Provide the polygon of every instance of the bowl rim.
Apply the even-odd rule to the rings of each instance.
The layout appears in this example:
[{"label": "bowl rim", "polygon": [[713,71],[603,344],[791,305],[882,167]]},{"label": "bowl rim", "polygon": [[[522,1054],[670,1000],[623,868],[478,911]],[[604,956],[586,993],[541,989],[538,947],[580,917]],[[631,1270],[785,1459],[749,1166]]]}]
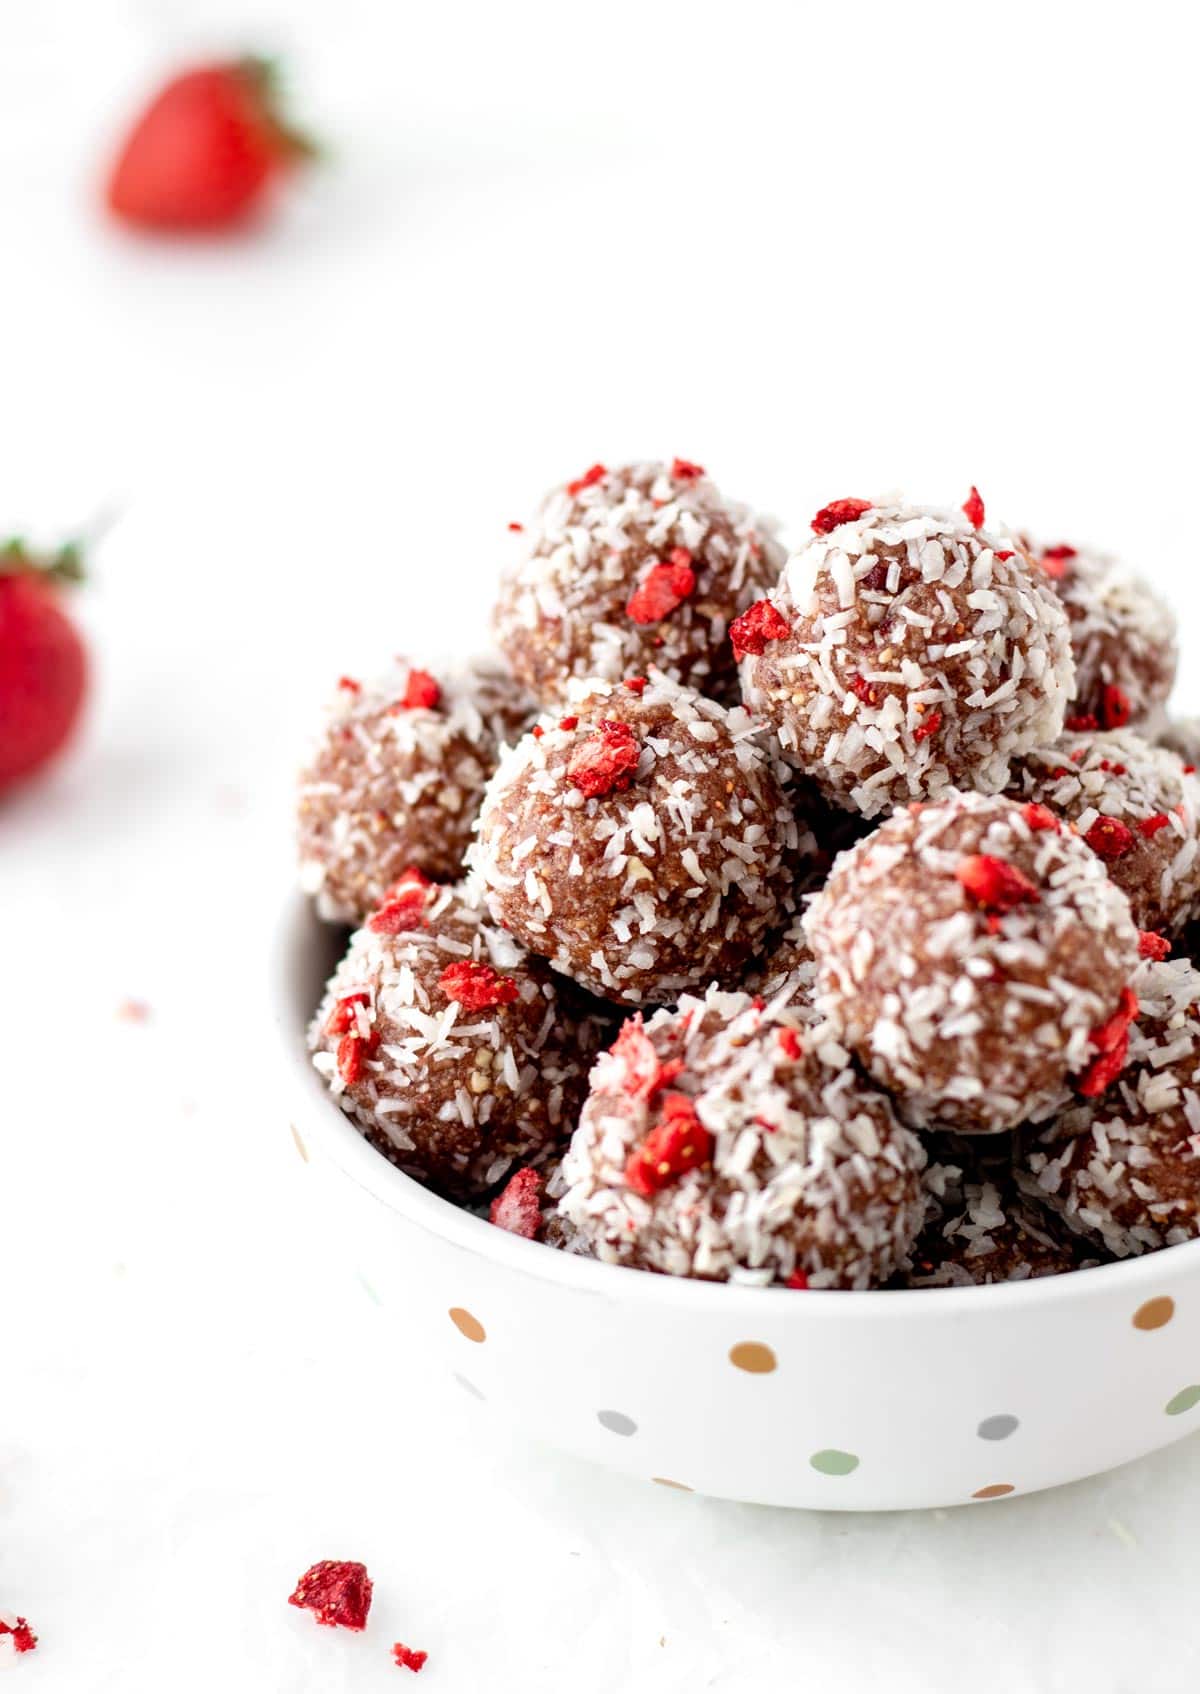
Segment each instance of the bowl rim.
[{"label": "bowl rim", "polygon": [[369,1195],[420,1228],[510,1272],[600,1296],[645,1300],[742,1319],[755,1315],[776,1322],[789,1310],[807,1316],[876,1321],[888,1307],[910,1319],[917,1313],[939,1319],[951,1306],[959,1316],[969,1309],[983,1313],[1126,1293],[1133,1300],[1149,1286],[1200,1272],[1200,1238],[1131,1258],[1055,1276],[995,1284],[923,1289],[806,1290],[802,1304],[793,1290],[661,1275],[555,1250],[512,1234],[431,1191],[395,1166],[365,1139],[329,1093],[310,1060],[305,1036],[314,1005],[296,1027],[296,970],[299,954],[321,923],[306,895],[293,889],[285,900],[270,950],[270,1000],[280,1059],[290,1073],[289,1100],[299,1106],[307,1134],[315,1130],[322,1150],[341,1172]]}]

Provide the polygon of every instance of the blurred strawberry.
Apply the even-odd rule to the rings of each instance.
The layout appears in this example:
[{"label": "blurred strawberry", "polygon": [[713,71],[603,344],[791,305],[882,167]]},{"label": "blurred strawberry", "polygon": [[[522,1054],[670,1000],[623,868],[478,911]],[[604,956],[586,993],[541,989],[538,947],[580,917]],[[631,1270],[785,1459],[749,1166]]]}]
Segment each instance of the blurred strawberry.
[{"label": "blurred strawberry", "polygon": [[61,605],[61,585],[83,578],[79,548],[70,544],[49,557],[34,556],[20,540],[0,544],[0,793],[37,771],[63,747],[76,725],[86,692],[87,658],[80,636]]},{"label": "blurred strawberry", "polygon": [[135,225],[165,230],[213,232],[238,224],[261,207],[275,181],[298,161],[314,156],[312,143],[284,123],[279,111],[276,67],[268,60],[248,58],[239,61],[197,68],[172,78],[146,108],[127,138],[108,182],[107,203],[113,214]]}]

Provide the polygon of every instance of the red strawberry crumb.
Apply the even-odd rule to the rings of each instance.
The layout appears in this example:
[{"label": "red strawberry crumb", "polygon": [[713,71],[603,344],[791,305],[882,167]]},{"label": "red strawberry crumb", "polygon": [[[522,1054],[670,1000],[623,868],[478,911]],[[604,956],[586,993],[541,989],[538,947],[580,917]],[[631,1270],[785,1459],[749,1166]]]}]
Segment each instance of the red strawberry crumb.
[{"label": "red strawberry crumb", "polygon": [[800,1038],[796,1030],[789,1026],[782,1026],[777,1031],[777,1040],[787,1058],[794,1061],[799,1059],[802,1055],[803,1049]]},{"label": "red strawberry crumb", "polygon": [[529,1240],[536,1240],[540,1231],[542,1219],[540,1206],[541,1188],[541,1175],[530,1166],[517,1171],[491,1205],[488,1219],[494,1225]]},{"label": "red strawberry crumb", "polygon": [[1172,944],[1165,936],[1153,931],[1140,931],[1138,949],[1141,958],[1160,962],[1170,954]]},{"label": "red strawberry crumb", "polygon": [[704,467],[698,464],[676,457],[673,461],[671,468],[672,479],[688,481],[695,480],[706,475]]},{"label": "red strawberry crumb", "polygon": [[567,777],[570,783],[587,797],[599,797],[628,789],[637,768],[640,752],[636,736],[628,724],[609,720],[600,720],[597,733],[578,744],[573,750],[567,765]]},{"label": "red strawberry crumb", "polygon": [[361,1079],[365,1066],[366,1059],[372,1056],[378,1048],[380,1041],[380,1032],[374,1028],[366,1039],[353,1031],[343,1034],[339,1042],[336,1057],[337,1069],[344,1084],[349,1088]]},{"label": "red strawberry crumb", "polygon": [[545,732],[543,727],[540,725],[534,725],[531,732],[535,739],[541,739]]},{"label": "red strawberry crumb", "polygon": [[1081,713],[1070,716],[1065,721],[1064,727],[1067,731],[1075,733],[1093,732],[1099,729],[1099,721],[1094,714]]},{"label": "red strawberry crumb", "polygon": [[1151,838],[1162,829],[1169,826],[1170,818],[1168,814],[1160,812],[1140,821],[1137,826],[1140,833],[1147,838]]},{"label": "red strawberry crumb", "polygon": [[1103,690],[1101,708],[1099,715],[1102,727],[1107,730],[1115,730],[1123,727],[1129,723],[1132,713],[1132,707],[1128,696],[1121,688],[1114,684],[1107,684]]},{"label": "red strawberry crumb", "polygon": [[524,530],[524,524],[514,521],[508,524],[508,530],[513,533],[522,533]]},{"label": "red strawberry crumb", "polygon": [[700,1122],[691,1099],[679,1093],[669,1093],[664,1096],[660,1119],[640,1146],[629,1155],[624,1173],[626,1184],[640,1194],[649,1198],[676,1178],[707,1163],[712,1158],[713,1138]]},{"label": "red strawberry crumb", "polygon": [[649,1100],[672,1081],[684,1068],[682,1060],[662,1061],[649,1037],[645,1034],[642,1016],[639,1012],[625,1021],[609,1052],[624,1064],[623,1089],[632,1099]]},{"label": "red strawberry crumb", "polygon": [[356,1007],[369,1004],[369,994],[365,991],[356,991],[338,1000],[325,1025],[325,1034],[331,1036],[341,1036],[356,1027]]},{"label": "red strawberry crumb", "polygon": [[607,469],[602,463],[595,463],[581,477],[566,484],[566,490],[569,496],[576,497],[581,491],[598,483],[607,475]]},{"label": "red strawberry crumb", "polygon": [[1040,893],[1036,885],[1015,866],[994,855],[975,854],[964,857],[956,868],[956,877],[970,898],[983,910],[1003,913],[1023,903],[1039,903]]},{"label": "red strawberry crumb", "polygon": [[361,1630],[365,1627],[371,1603],[373,1585],[363,1564],[351,1561],[324,1560],[314,1565],[301,1576],[288,1604],[312,1611],[319,1624]]},{"label": "red strawberry crumb", "polygon": [[623,686],[630,692],[639,697],[643,694],[647,684],[647,678],[643,677],[635,677],[625,679]]},{"label": "red strawberry crumb", "polygon": [[914,740],[918,742],[924,741],[937,733],[942,725],[942,713],[936,709],[927,715],[914,731]]},{"label": "red strawberry crumb", "polygon": [[1079,1081],[1078,1092],[1086,1098],[1095,1098],[1104,1093],[1121,1074],[1128,1056],[1129,1028],[1138,1013],[1138,1001],[1133,991],[1127,986],[1122,991],[1117,1010],[1104,1023],[1091,1032],[1090,1040],[1098,1050],[1097,1058],[1090,1063]]},{"label": "red strawberry crumb", "polygon": [[1125,824],[1118,819],[1102,816],[1095,820],[1085,833],[1084,838],[1089,847],[1100,857],[1107,862],[1118,860],[1129,852],[1135,844],[1133,834]]},{"label": "red strawberry crumb", "polygon": [[977,529],[983,526],[985,519],[985,506],[977,488],[972,486],[966,500],[963,504],[962,509],[970,524]]},{"label": "red strawberry crumb", "polygon": [[792,632],[787,620],[769,600],[764,599],[756,602],[732,622],[729,632],[735,658],[738,662],[747,655],[762,655],[767,642],[784,639]]},{"label": "red strawberry crumb", "polygon": [[999,561],[1004,562],[1015,556],[1013,550],[1004,550],[1000,551],[996,551],[994,555],[995,559]]},{"label": "red strawberry crumb", "polygon": [[878,702],[878,694],[875,688],[864,678],[856,672],[850,679],[849,686],[858,699],[871,706],[875,706]]},{"label": "red strawberry crumb", "polygon": [[480,961],[462,960],[447,967],[439,976],[438,985],[447,998],[460,1004],[465,1012],[475,1012],[511,1003],[517,999],[519,990],[516,978],[498,974],[492,965]]},{"label": "red strawberry crumb", "polygon": [[831,502],[817,512],[811,522],[812,530],[818,534],[828,534],[841,524],[854,521],[872,508],[872,502],[854,498],[843,498]]},{"label": "red strawberry crumb", "polygon": [[415,1673],[420,1671],[427,1661],[429,1655],[425,1651],[410,1649],[402,1643],[397,1642],[393,1646],[392,1651],[396,1665],[403,1668],[407,1668]]},{"label": "red strawberry crumb", "polygon": [[1058,834],[1061,830],[1060,822],[1049,808],[1040,803],[1030,802],[1022,807],[1022,814],[1029,828],[1035,832],[1051,830]]},{"label": "red strawberry crumb", "polygon": [[405,692],[401,704],[406,709],[437,709],[441,699],[441,689],[435,678],[425,670],[413,669],[409,675]]},{"label": "red strawberry crumb", "polygon": [[361,692],[361,683],[359,680],[349,676],[343,675],[338,680],[337,689],[355,694]]},{"label": "red strawberry crumb", "polygon": [[7,1636],[11,1638],[15,1652],[21,1654],[34,1650],[38,1644],[38,1639],[23,1617],[17,1617],[14,1624],[10,1625],[0,1618],[0,1636]]},{"label": "red strawberry crumb", "polygon": [[1061,579],[1068,573],[1069,561],[1077,556],[1077,549],[1067,544],[1060,544],[1043,550],[1040,562],[1045,573],[1055,579]]},{"label": "red strawberry crumb", "polygon": [[1197,769],[1196,765],[1192,763],[1186,763],[1183,767],[1184,774],[1195,774]]},{"label": "red strawberry crumb", "polygon": [[792,1290],[805,1291],[810,1287],[807,1275],[803,1270],[796,1270],[786,1279],[786,1287]]},{"label": "red strawberry crumb", "polygon": [[1079,764],[1086,758],[1088,749],[1082,747],[1074,750],[1070,755],[1072,763]]},{"label": "red strawberry crumb", "polygon": [[675,611],[694,591],[697,577],[691,567],[691,554],[684,548],[674,548],[668,561],[655,563],[628,601],[626,607],[627,615],[640,626],[659,622]]},{"label": "red strawberry crumb", "polygon": [[419,868],[410,865],[386,892],[378,908],[368,919],[367,926],[373,933],[395,935],[421,926],[433,883]]},{"label": "red strawberry crumb", "polygon": [[559,729],[563,731],[572,731],[578,726],[578,716],[566,716],[559,720]]}]

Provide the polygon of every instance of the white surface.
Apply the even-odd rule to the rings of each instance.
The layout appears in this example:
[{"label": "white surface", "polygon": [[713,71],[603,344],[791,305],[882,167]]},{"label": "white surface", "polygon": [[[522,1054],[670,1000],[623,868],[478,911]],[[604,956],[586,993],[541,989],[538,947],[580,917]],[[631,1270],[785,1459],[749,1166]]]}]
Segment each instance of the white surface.
[{"label": "white surface", "polygon": [[[262,935],[275,904],[290,767],[320,689],[389,647],[442,648],[480,635],[502,530],[550,481],[600,458],[659,451],[700,458],[733,491],[802,522],[827,497],[899,484],[920,498],[960,498],[975,480],[995,512],[1045,532],[1081,531],[1138,557],[1194,612],[1194,535],[1182,521],[1195,473],[1194,48],[1176,7],[1105,8],[400,6],[267,0],[43,0],[0,16],[4,522],[51,535],[115,501],[121,511],[81,609],[94,637],[99,685],[86,741],[52,779],[0,813],[3,1060],[0,1274],[9,1304],[0,1368],[0,1605],[29,1615],[43,1646],[7,1669],[28,1690],[312,1694],[406,1687],[386,1648],[396,1638],[430,1650],[424,1692],[815,1689],[1168,1691],[1195,1686],[1196,1441],[1093,1484],[958,1514],[850,1520],[741,1509],[629,1484],[492,1436],[484,1411],[411,1361],[412,1393],[397,1400],[370,1302],[312,1227],[263,1032]],[[93,216],[89,176],[123,106],[162,62],[196,46],[251,41],[284,46],[338,159],[262,238],[199,250],[126,241]],[[366,1559],[378,1584],[371,1629],[360,1639],[319,1630],[283,1602],[302,1566],[324,1555]],[[153,1007],[141,1026],[115,1015],[128,996]]]}]

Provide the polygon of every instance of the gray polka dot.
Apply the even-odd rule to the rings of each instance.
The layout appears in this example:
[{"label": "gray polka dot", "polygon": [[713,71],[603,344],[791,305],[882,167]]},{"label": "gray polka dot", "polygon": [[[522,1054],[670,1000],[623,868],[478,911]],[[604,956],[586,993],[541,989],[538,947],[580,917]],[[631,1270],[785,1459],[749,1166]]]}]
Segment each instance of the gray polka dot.
[{"label": "gray polka dot", "polygon": [[610,1410],[601,1410],[596,1414],[599,1422],[603,1427],[615,1434],[628,1437],[634,1435],[637,1431],[637,1424],[632,1418],[618,1411]]},{"label": "gray polka dot", "polygon": [[484,1401],[486,1397],[481,1390],[464,1376],[459,1373],[454,1372],[454,1379],[465,1391],[478,1400]]},{"label": "gray polka dot", "polygon": [[990,1441],[999,1441],[1009,1438],[1019,1427],[1019,1419],[1011,1414],[997,1414],[984,1419],[978,1426],[977,1435],[982,1439]]}]

